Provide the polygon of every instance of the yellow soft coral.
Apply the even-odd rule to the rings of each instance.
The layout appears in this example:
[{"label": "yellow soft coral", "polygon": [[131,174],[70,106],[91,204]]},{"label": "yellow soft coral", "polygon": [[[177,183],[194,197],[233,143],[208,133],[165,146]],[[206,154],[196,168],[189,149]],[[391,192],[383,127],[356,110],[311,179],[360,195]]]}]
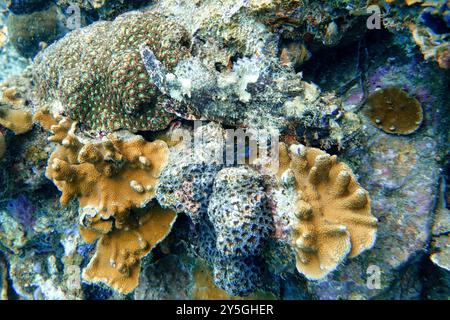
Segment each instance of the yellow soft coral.
[{"label": "yellow soft coral", "polygon": [[[115,230],[106,235],[96,234],[101,237],[97,244],[97,249],[95,255],[83,272],[83,278],[90,282],[103,282],[120,292],[126,294],[135,289],[138,284],[140,271],[140,261],[145,256],[161,241],[166,237],[169,232],[177,215],[172,211],[155,206],[143,213],[137,213],[130,219],[128,219],[127,228],[120,230]],[[81,233],[86,239],[95,240],[96,236],[85,228]]]},{"label": "yellow soft coral", "polygon": [[363,251],[373,246],[376,236],[377,219],[371,215],[370,200],[367,193],[357,182],[350,168],[346,165],[337,161],[336,156],[331,156],[325,152],[315,148],[309,148],[302,145],[292,145],[288,150],[285,145],[281,143],[280,150],[280,161],[281,167],[279,176],[291,176],[298,196],[293,226],[292,239],[296,254],[296,264],[298,271],[311,280],[321,279],[336,268],[347,256],[354,257]]}]

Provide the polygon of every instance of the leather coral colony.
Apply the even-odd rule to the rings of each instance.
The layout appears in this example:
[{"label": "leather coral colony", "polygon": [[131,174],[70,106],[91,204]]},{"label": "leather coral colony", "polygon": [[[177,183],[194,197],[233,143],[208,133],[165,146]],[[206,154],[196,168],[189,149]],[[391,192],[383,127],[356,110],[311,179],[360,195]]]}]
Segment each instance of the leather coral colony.
[{"label": "leather coral colony", "polygon": [[73,198],[77,199],[80,206],[79,213],[80,231],[85,240],[89,242],[99,239],[96,253],[83,273],[85,280],[95,282],[100,281],[106,283],[122,293],[129,293],[137,286],[140,269],[140,259],[150,252],[152,248],[168,234],[176,216],[174,212],[149,205],[155,194],[154,188],[162,169],[165,165],[168,157],[168,146],[162,141],[147,142],[142,137],[131,135],[121,137],[117,134],[108,135],[106,140],[91,142],[83,142],[75,135],[76,125],[66,118],[61,117],[53,118],[47,110],[37,112],[34,118],[53,134],[49,140],[59,144],[49,159],[46,174],[62,192],[61,202],[64,206]]},{"label": "leather coral colony", "polygon": [[289,149],[282,143],[280,149],[280,178],[285,181],[284,187],[290,189],[296,193],[296,202],[293,207],[294,213],[290,220],[291,240],[295,253],[297,270],[311,280],[317,280],[323,278],[332,271],[347,257],[354,257],[373,246],[376,236],[377,219],[371,215],[370,199],[366,191],[358,183],[353,175],[352,170],[345,164],[337,161],[336,156],[332,156],[321,150],[300,145],[291,145]]}]

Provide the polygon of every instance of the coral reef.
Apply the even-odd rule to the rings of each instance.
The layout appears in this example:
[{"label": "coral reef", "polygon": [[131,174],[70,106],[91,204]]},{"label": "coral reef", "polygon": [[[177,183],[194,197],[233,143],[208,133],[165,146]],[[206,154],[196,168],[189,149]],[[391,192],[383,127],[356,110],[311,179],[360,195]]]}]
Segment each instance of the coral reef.
[{"label": "coral reef", "polygon": [[[225,150],[226,132],[217,124],[212,122],[196,128],[192,134],[187,128],[180,128],[172,132],[174,138],[183,136],[183,141],[173,147],[169,159],[169,164],[164,168],[157,186],[157,199],[163,206],[186,214],[190,217],[195,229],[193,244],[200,257],[208,261],[214,268],[213,272],[215,284],[232,296],[243,296],[254,292],[261,284],[262,260],[258,260],[265,241],[272,232],[272,223],[263,175],[248,166],[234,167],[226,167]],[[241,270],[246,270],[244,277]]]},{"label": "coral reef", "polygon": [[[347,261],[323,281],[306,283],[307,292],[316,299],[422,299],[427,296],[427,288],[443,288],[439,283],[444,277],[437,277],[432,280],[420,273],[426,263],[432,264],[428,256],[436,197],[429,194],[438,195],[437,189],[441,165],[437,159],[443,159],[443,155],[447,132],[445,121],[446,100],[442,91],[448,80],[434,63],[424,62],[420,56],[404,56],[403,49],[380,47],[378,42],[373,42],[367,49],[372,59],[367,74],[369,92],[393,86],[406,88],[409,94],[420,100],[423,111],[423,129],[412,135],[403,136],[388,134],[372,125],[369,117],[361,117],[364,133],[358,143],[352,142],[338,156],[351,166],[361,185],[369,192],[373,214],[379,221],[377,229],[377,239],[374,247],[360,256]],[[342,85],[339,81],[340,76],[349,70],[348,63],[355,60],[351,55],[335,62],[335,68],[326,71],[326,75],[335,75],[337,81],[329,88],[334,91]],[[367,287],[367,281],[377,270],[381,270],[380,282],[376,289]],[[298,298],[304,297],[299,283]],[[320,81],[323,87],[331,83]],[[403,40],[402,45],[409,39],[409,35]],[[398,39],[388,38],[387,43]]]},{"label": "coral reef", "polygon": [[[250,58],[237,59],[230,70],[220,72],[206,65],[196,57],[183,60],[177,65],[172,74],[165,70],[150,48],[143,48],[142,53],[143,61],[151,78],[158,88],[180,103],[170,106],[168,110],[186,119],[206,119],[220,122],[229,125],[262,128],[273,131],[285,129],[288,121],[297,122],[299,126],[309,128],[315,124],[311,119],[323,119],[324,126],[329,127],[329,121],[338,114],[339,102],[331,95],[321,97],[319,87],[301,80],[301,75],[296,73],[291,69],[281,66],[277,60],[270,57],[255,55]],[[259,117],[260,114],[265,114],[264,118]]]},{"label": "coral reef", "polygon": [[[448,189],[448,71],[449,1],[247,0],[146,1],[98,0],[0,1],[0,182],[0,293],[2,299],[233,299],[448,299],[450,291]],[[369,9],[380,8],[381,28],[371,24],[378,18]],[[14,45],[30,56],[39,51],[34,60],[19,57]],[[43,16],[48,18],[37,30],[36,25]],[[67,29],[74,30],[54,43]],[[8,29],[6,19],[16,27]]]},{"label": "coral reef", "polygon": [[348,166],[342,163],[337,162],[336,156],[332,156],[318,149],[306,147],[302,145],[291,145],[288,150],[284,143],[280,147],[280,160],[281,166],[279,175],[285,184],[295,188],[298,195],[293,218],[292,235],[293,245],[296,251],[297,269],[309,279],[321,279],[336,268],[346,256],[355,257],[363,251],[372,247],[375,243],[377,219],[370,214],[370,200],[366,191],[360,187]]},{"label": "coral reef", "polygon": [[420,126],[423,119],[422,108],[418,100],[413,97],[409,96],[406,92],[399,88],[395,87],[389,87],[384,89],[378,90],[370,94],[367,100],[367,115],[375,125],[387,133],[400,134],[406,135],[415,132]]},{"label": "coral reef", "polygon": [[163,129],[174,118],[164,110],[171,102],[150,80],[140,59],[139,48],[143,45],[149,46],[168,69],[173,68],[180,59],[188,55],[189,37],[185,30],[175,23],[166,20],[159,13],[151,12],[133,12],[122,15],[111,22],[98,22],[80,30],[75,30],[37,56],[35,60],[34,68],[38,91],[42,100],[47,101],[50,106],[62,104],[63,110],[73,120],[80,121],[83,125],[93,129],[110,131],[120,129],[128,129],[132,131]]},{"label": "coral reef", "polygon": [[171,148],[168,163],[162,172],[156,187],[156,197],[158,201],[163,207],[187,214],[194,223],[198,223],[205,217],[213,187],[214,180],[217,174],[223,167],[223,146],[217,141],[223,141],[223,132],[221,127],[213,123],[209,123],[195,130],[193,134],[186,128],[180,128],[173,130],[170,136],[172,141],[176,141],[182,137],[182,141]]}]

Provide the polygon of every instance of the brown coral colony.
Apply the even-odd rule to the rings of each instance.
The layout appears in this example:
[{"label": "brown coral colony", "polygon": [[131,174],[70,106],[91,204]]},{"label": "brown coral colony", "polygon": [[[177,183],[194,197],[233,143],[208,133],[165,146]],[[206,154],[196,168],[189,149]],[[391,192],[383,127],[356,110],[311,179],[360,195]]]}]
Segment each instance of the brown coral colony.
[{"label": "brown coral colony", "polygon": [[419,128],[423,118],[423,114],[421,105],[417,99],[409,95],[403,90],[397,87],[388,87],[388,88],[377,90],[369,95],[366,105],[366,113],[374,125],[387,133],[403,135],[411,134]]}]

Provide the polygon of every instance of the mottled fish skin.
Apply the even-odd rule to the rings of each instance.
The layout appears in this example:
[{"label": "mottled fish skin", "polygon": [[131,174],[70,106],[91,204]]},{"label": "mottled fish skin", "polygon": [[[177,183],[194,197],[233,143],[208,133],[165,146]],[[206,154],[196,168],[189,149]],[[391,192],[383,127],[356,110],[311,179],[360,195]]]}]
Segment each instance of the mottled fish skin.
[{"label": "mottled fish skin", "polygon": [[143,46],[139,49],[147,72],[150,79],[159,90],[164,94],[167,92],[166,81],[166,77],[167,71],[164,65],[157,58],[151,49],[147,46]]}]

